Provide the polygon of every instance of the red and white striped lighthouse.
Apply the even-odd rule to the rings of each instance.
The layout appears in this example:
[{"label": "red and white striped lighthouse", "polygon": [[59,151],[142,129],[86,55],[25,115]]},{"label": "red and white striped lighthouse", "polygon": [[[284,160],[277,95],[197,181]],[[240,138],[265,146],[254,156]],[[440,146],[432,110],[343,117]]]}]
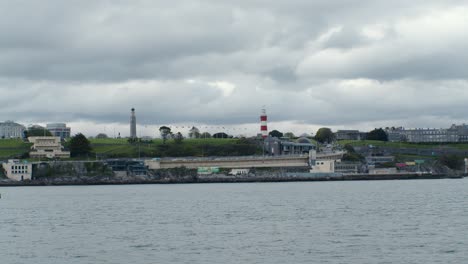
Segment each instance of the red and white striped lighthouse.
[{"label": "red and white striped lighthouse", "polygon": [[261,125],[261,133],[263,138],[266,138],[268,135],[267,123],[267,119],[266,110],[264,109],[262,109],[262,112],[260,117]]}]

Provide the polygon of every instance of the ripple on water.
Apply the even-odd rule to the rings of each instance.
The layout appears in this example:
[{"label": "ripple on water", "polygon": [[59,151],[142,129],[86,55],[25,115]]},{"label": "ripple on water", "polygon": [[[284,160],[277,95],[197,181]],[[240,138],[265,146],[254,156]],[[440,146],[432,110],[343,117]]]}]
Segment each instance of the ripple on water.
[{"label": "ripple on water", "polygon": [[435,181],[393,181],[363,182],[244,184],[156,185],[7,188],[0,189],[5,198],[0,201],[0,231],[1,263],[33,263],[37,264],[64,263],[80,264],[95,263],[281,263],[467,263],[468,209],[468,180]]}]

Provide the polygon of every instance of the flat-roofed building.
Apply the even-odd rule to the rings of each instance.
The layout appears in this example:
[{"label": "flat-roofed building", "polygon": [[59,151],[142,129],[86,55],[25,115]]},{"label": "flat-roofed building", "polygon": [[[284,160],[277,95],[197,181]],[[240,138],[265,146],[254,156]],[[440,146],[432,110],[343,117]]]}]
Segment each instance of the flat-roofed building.
[{"label": "flat-roofed building", "polygon": [[390,163],[395,161],[395,156],[368,156],[364,159],[366,159],[367,164],[372,165],[378,165],[386,163]]},{"label": "flat-roofed building", "polygon": [[391,128],[389,128],[385,129],[385,133],[387,134],[388,141],[393,142],[399,142],[406,141],[406,136],[404,133],[405,131],[403,127],[396,127],[398,128],[393,127]]},{"label": "flat-roofed building", "polygon": [[311,149],[316,149],[316,146],[308,139],[304,137],[299,138],[296,142],[283,140],[270,136],[265,139],[264,144],[265,150],[271,155],[295,155],[308,154]]},{"label": "flat-roofed building", "polygon": [[32,164],[26,161],[21,161],[17,159],[12,159],[7,162],[2,164],[2,166],[5,172],[5,175],[10,179],[18,181],[29,180],[31,179],[32,175]]},{"label": "flat-roofed building", "polygon": [[26,129],[23,125],[16,123],[12,121],[8,121],[4,122],[0,122],[0,138],[4,139],[11,138],[22,138],[24,137],[24,133]]},{"label": "flat-roofed building", "polygon": [[419,143],[423,143],[438,142],[442,143],[451,142],[459,142],[459,137],[457,129],[410,129],[408,130],[404,130],[404,134],[408,142]]},{"label": "flat-roofed building", "polygon": [[361,132],[358,130],[338,130],[335,134],[335,139],[338,140],[364,140],[366,137],[366,133],[362,132]]},{"label": "flat-roofed building", "polygon": [[66,126],[66,124],[64,123],[51,123],[46,125],[46,129],[54,136],[62,138],[60,139],[62,140],[71,136],[71,128]]},{"label": "flat-roofed building", "polygon": [[361,165],[361,163],[359,162],[336,162],[335,165],[335,172],[339,173],[348,174],[357,174]]},{"label": "flat-roofed building", "polygon": [[64,151],[62,146],[60,137],[29,137],[28,139],[33,145],[31,148],[30,157],[33,158],[70,158],[70,151]]}]

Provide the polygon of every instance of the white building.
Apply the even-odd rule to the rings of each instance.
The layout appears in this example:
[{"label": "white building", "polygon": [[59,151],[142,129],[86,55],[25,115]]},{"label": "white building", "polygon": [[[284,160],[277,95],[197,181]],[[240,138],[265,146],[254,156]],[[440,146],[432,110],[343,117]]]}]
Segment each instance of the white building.
[{"label": "white building", "polygon": [[328,159],[322,159],[317,157],[317,153],[315,149],[311,150],[310,150],[309,154],[310,172],[311,173],[334,173],[335,171],[335,162],[338,162],[342,160],[338,159],[332,159],[334,158]]},{"label": "white building", "polygon": [[24,131],[27,129],[22,125],[11,121],[7,121],[5,122],[0,122],[0,138],[23,138],[24,134]]},{"label": "white building", "polygon": [[313,173],[334,173],[335,171],[335,160],[318,160],[314,162],[316,163],[315,164],[311,164],[310,172]]},{"label": "white building", "polygon": [[20,162],[22,161],[15,159],[11,159],[13,160],[8,160],[8,162],[7,163],[3,163],[2,166],[5,171],[6,176],[10,179],[18,181],[29,180],[31,179],[32,175],[32,164],[26,161]]},{"label": "white building", "polygon": [[63,146],[61,145],[61,141],[60,137],[29,137],[28,140],[33,144],[31,152],[29,153],[31,158],[44,158],[42,157],[51,158],[70,158],[70,151],[63,151]]},{"label": "white building", "polygon": [[46,129],[54,136],[59,137],[63,140],[63,139],[68,138],[71,136],[71,128],[66,126],[66,124],[64,123],[52,123],[46,125]]}]

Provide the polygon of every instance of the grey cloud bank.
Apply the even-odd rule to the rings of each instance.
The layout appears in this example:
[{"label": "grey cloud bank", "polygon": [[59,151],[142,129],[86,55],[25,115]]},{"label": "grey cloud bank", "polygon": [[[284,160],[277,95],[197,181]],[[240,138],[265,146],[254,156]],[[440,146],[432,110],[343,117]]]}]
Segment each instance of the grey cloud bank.
[{"label": "grey cloud bank", "polygon": [[[28,123],[62,121],[76,124],[74,131],[99,132],[105,124],[124,124],[128,122],[130,107],[136,107],[138,122],[143,125],[170,124],[182,123],[249,126],[254,134],[261,106],[265,105],[273,122],[269,127],[310,133],[320,126],[358,128],[365,129],[382,126],[402,125],[409,127],[444,127],[457,122],[467,122],[468,111],[464,104],[468,99],[468,60],[465,49],[468,45],[467,18],[468,5],[462,1],[270,1],[245,1],[60,1],[2,1],[0,7],[0,120],[12,119]],[[100,128],[89,128],[97,123]]]}]

